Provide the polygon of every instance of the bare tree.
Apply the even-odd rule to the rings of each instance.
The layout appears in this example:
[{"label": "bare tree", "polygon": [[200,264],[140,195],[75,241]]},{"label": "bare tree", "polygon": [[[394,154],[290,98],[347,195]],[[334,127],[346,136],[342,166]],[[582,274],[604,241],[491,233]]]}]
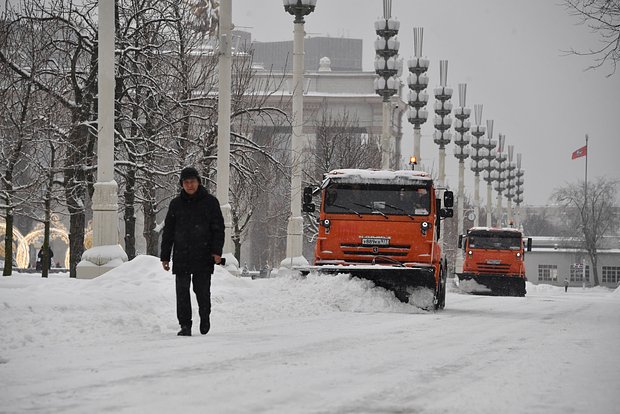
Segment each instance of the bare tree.
[{"label": "bare tree", "polygon": [[585,25],[593,32],[599,35],[600,46],[586,51],[581,51],[571,50],[570,53],[593,57],[595,63],[591,65],[588,69],[598,68],[607,63],[612,64],[612,70],[608,77],[615,73],[617,64],[620,59],[620,1],[616,0],[564,0],[564,3],[570,14],[578,17],[581,23]]},{"label": "bare tree", "polygon": [[[76,277],[76,267],[84,250],[85,207],[93,189],[93,160],[96,141],[97,52],[95,15],[96,11],[96,1],[85,2],[79,5],[66,1],[47,2],[42,0],[28,0],[21,8],[9,11],[8,18],[7,43],[0,50],[0,61],[24,80],[28,80],[39,90],[58,103],[66,114],[67,123],[64,127],[63,147],[59,151],[59,159],[63,160],[65,200],[70,218],[70,277]],[[35,71],[23,58],[22,41],[18,28],[24,24],[32,25],[37,35],[37,59],[42,70]]]},{"label": "bare tree", "polygon": [[[14,218],[16,213],[23,212],[30,209],[35,198],[40,181],[36,171],[28,162],[37,151],[35,141],[36,133],[46,113],[40,105],[40,95],[31,78],[27,79],[15,74],[11,68],[0,61],[0,76],[2,80],[0,88],[0,208],[4,211],[5,227],[4,249],[5,259],[3,276],[11,275],[12,271]],[[38,34],[32,25],[19,24],[12,28],[13,36],[21,39],[20,53],[23,61],[28,63],[31,75],[41,68],[37,53]],[[0,29],[0,44],[4,48],[8,48],[11,40],[9,24],[1,24]]]},{"label": "bare tree", "polygon": [[616,195],[619,182],[600,177],[588,183],[586,194],[585,183],[570,184],[554,191],[552,199],[560,205],[563,213],[566,217],[569,228],[573,229],[575,236],[583,237],[583,247],[589,256],[593,269],[593,282],[595,286],[599,284],[597,267],[598,259],[597,251],[602,237],[613,232],[617,232],[620,225],[620,216],[618,212]]},{"label": "bare tree", "polygon": [[523,223],[524,234],[528,236],[561,236],[564,230],[553,224],[549,217],[547,215],[547,209],[545,208],[538,212],[531,211],[527,211]]}]

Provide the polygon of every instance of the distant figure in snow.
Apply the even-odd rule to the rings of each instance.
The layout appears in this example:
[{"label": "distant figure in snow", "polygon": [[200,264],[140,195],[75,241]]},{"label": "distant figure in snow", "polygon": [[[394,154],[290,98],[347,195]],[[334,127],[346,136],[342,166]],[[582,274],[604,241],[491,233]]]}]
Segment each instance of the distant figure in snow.
[{"label": "distant figure in snow", "polygon": [[202,185],[198,171],[192,167],[186,167],[181,172],[179,182],[182,188],[181,193],[170,202],[164,225],[161,246],[161,260],[164,270],[169,271],[172,256],[172,272],[176,277],[176,299],[177,316],[181,329],[178,333],[179,336],[191,336],[192,318],[190,287],[192,282],[199,308],[200,322],[200,331],[204,336],[210,329],[210,321],[211,301],[210,294],[211,276],[214,270],[214,264],[223,264],[222,253],[224,242],[224,219],[217,199]]},{"label": "distant figure in snow", "polygon": [[[41,247],[37,255],[37,260],[35,266],[37,271],[38,270],[42,270],[42,266],[44,254],[43,248]],[[49,256],[48,257],[48,270],[51,269],[52,265],[53,252],[51,248],[48,247]]]},{"label": "distant figure in snow", "polygon": [[564,285],[565,291],[566,293],[569,285],[569,281],[566,277],[564,280]]}]

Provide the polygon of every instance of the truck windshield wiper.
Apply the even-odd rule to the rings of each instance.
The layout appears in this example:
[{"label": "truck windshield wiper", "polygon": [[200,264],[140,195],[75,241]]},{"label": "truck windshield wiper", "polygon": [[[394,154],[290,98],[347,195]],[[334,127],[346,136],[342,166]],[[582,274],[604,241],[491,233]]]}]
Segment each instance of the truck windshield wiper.
[{"label": "truck windshield wiper", "polygon": [[353,202],[353,204],[366,208],[370,210],[372,214],[377,213],[381,215],[387,219],[389,219],[387,215],[380,211],[375,209],[371,206]]},{"label": "truck windshield wiper", "polygon": [[388,203],[385,203],[385,205],[389,207],[398,211],[400,211],[404,213],[409,217],[412,219],[414,219],[414,216],[410,215],[412,214],[407,213],[407,211],[399,207],[392,205]]},{"label": "truck windshield wiper", "polygon": [[331,206],[344,209],[349,211],[357,215],[361,218],[362,216],[360,213],[346,206],[344,206],[337,204],[331,204]]}]

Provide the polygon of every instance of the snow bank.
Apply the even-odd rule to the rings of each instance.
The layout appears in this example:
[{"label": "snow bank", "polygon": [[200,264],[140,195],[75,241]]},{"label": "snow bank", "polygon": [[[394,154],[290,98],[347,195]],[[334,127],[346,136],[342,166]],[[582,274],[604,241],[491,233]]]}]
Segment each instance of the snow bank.
[{"label": "snow bank", "polygon": [[[41,347],[56,343],[70,343],[78,336],[87,336],[79,342],[91,341],[96,342],[104,337],[129,335],[136,336],[171,335],[178,329],[175,307],[175,284],[173,275],[163,270],[158,258],[144,255],[136,258],[91,281],[58,276],[46,279],[32,275],[17,275],[0,279],[0,310],[0,330],[2,337],[0,351],[32,346]],[[288,318],[310,317],[331,312],[394,312],[415,313],[422,312],[413,306],[399,302],[390,291],[374,287],[370,281],[351,279],[350,275],[320,276],[313,273],[304,278],[286,271],[276,278],[254,280],[233,276],[221,267],[217,267],[212,282],[212,324],[214,330],[229,330],[244,329],[255,324],[275,323]],[[199,320],[195,298],[192,292],[194,320]]]}]

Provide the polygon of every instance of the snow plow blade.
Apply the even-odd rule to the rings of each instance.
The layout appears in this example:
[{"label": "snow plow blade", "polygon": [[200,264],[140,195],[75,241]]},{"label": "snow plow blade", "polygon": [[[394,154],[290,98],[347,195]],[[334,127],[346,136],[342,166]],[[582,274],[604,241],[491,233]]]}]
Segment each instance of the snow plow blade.
[{"label": "snow plow blade", "polygon": [[[412,267],[348,265],[350,266],[324,265],[297,269],[305,275],[312,271],[327,275],[344,274],[349,274],[354,277],[372,281],[375,285],[391,291],[402,302],[412,304],[422,309],[436,309],[445,307],[445,290],[437,289],[433,267]],[[440,285],[445,288],[445,282]]]},{"label": "snow plow blade", "polygon": [[475,274],[462,273],[457,274],[459,281],[459,289],[468,293],[481,295],[502,296],[517,296],[522,297],[526,295],[525,279],[517,276],[510,276],[498,274]]}]

